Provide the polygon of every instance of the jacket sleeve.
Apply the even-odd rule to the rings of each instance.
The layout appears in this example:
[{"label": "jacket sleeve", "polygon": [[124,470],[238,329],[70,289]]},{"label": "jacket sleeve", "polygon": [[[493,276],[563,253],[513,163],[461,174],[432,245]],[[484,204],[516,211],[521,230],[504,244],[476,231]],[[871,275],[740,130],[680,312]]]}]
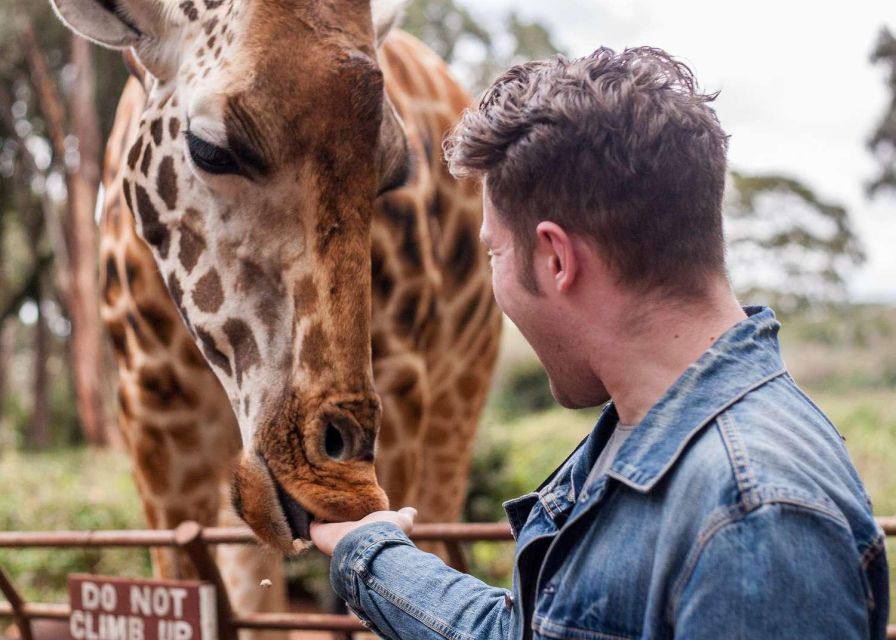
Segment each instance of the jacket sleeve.
[{"label": "jacket sleeve", "polygon": [[511,600],[505,590],[488,586],[479,580],[450,568],[434,555],[418,550],[397,525],[389,523],[374,523],[356,529],[342,539],[335,548],[330,567],[330,578],[335,591],[366,626],[382,637],[397,640],[402,639],[503,640],[509,633],[511,611],[507,604]]},{"label": "jacket sleeve", "polygon": [[744,515],[738,514],[713,525],[704,533],[683,585],[673,597],[674,636],[691,640],[726,638],[766,640],[800,638],[806,640],[818,639],[865,640],[869,637],[869,593],[865,586],[862,562],[850,531],[841,516],[829,511],[800,504],[776,503],[763,505]]}]

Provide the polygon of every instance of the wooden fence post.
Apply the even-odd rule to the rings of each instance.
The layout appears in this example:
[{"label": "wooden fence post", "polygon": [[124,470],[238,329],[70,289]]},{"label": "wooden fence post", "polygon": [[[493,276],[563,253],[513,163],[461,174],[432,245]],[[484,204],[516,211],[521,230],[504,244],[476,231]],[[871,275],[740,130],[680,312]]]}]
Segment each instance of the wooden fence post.
[{"label": "wooden fence post", "polygon": [[24,602],[7,575],[1,567],[0,569],[0,592],[2,592],[8,601],[12,609],[14,620],[19,630],[22,640],[33,640],[30,620],[24,610]]},{"label": "wooden fence post", "polygon": [[212,583],[216,589],[217,603],[218,637],[224,640],[237,640],[237,632],[232,623],[233,614],[226,588],[216,563],[209,550],[207,544],[202,538],[202,526],[190,520],[179,525],[175,531],[175,542],[188,556],[196,569],[200,579]]}]

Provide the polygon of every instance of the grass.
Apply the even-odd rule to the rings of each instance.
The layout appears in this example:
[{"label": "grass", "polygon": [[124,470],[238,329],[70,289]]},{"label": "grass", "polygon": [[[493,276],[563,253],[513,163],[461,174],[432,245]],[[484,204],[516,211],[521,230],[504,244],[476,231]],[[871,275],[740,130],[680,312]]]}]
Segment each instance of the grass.
[{"label": "grass", "polygon": [[[37,530],[75,530],[143,528],[144,524],[127,458],[117,452],[77,449],[35,454],[21,454],[10,450],[0,457],[0,477],[4,487],[0,494],[0,531]],[[135,576],[150,575],[148,552],[144,549],[0,549],[0,567],[6,569],[27,600],[61,601],[66,599],[65,575],[74,572]]]}]

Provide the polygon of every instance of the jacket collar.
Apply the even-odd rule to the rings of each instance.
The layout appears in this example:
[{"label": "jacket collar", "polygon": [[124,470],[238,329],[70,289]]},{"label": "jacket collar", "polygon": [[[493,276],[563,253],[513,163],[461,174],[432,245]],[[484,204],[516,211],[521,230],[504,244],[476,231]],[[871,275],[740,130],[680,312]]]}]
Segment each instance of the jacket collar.
[{"label": "jacket collar", "polygon": [[777,336],[780,325],[771,309],[764,307],[746,307],[748,317],[729,329],[695,362],[677,380],[648,412],[644,419],[626,441],[607,474],[641,492],[649,492],[674,465],[692,438],[721,413],[751,391],[786,372],[780,352]]}]

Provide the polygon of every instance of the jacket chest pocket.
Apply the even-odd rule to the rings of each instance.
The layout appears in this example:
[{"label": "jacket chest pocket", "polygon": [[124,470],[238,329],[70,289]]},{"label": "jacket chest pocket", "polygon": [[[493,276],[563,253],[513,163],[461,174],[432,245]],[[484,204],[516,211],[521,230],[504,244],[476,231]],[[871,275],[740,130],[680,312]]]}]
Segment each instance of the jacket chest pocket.
[{"label": "jacket chest pocket", "polygon": [[648,592],[652,569],[653,554],[639,546],[637,538],[613,539],[624,532],[608,530],[599,535],[593,529],[580,536],[566,536],[553,546],[546,561],[532,621],[534,637],[577,640],[627,640],[641,637],[646,607],[645,596]]}]

